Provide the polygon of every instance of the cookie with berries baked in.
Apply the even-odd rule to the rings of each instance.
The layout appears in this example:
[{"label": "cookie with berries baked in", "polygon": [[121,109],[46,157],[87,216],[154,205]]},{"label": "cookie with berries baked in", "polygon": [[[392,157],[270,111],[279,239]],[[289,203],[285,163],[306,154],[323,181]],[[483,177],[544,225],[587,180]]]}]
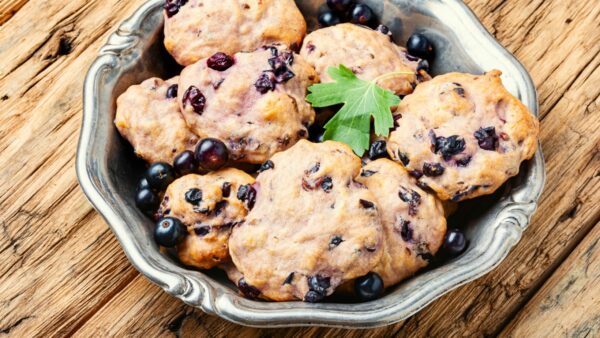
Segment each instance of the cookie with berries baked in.
[{"label": "cookie with berries baked in", "polygon": [[229,260],[228,242],[231,231],[234,226],[243,222],[248,210],[248,198],[243,193],[248,191],[254,182],[254,178],[237,169],[229,168],[203,175],[190,174],[175,180],[167,189],[158,212],[159,217],[172,217],[180,220],[187,230],[185,238],[178,244],[177,249],[179,258],[184,264],[204,269],[209,269]]},{"label": "cookie with berries baked in", "polygon": [[258,174],[255,186],[256,202],[243,224],[234,228],[230,240],[230,251],[234,264],[244,278],[244,287],[251,287],[259,292],[259,297],[275,301],[298,300],[317,302],[331,294],[338,285],[368,273],[379,263],[382,253],[381,248],[383,239],[381,222],[374,195],[363,185],[353,179],[360,174],[361,162],[348,146],[338,142],[328,141],[317,144],[302,140],[291,148],[274,155],[267,169]]},{"label": "cookie with berries baked in", "polygon": [[346,23],[317,30],[309,34],[305,39],[300,53],[318,72],[322,82],[331,82],[332,78],[327,71],[329,67],[337,67],[342,64],[352,70],[359,79],[371,81],[387,74],[392,76],[383,78],[377,82],[380,86],[393,92],[398,95],[406,95],[412,93],[416,85],[431,78],[427,73],[429,67],[427,61],[412,56],[407,53],[406,49],[395,44],[388,35],[367,27]]},{"label": "cookie with berries baked in", "polygon": [[114,122],[121,135],[130,142],[138,156],[151,163],[160,162],[173,163],[174,158],[183,151],[193,149],[198,141],[198,137],[189,129],[180,111],[177,101],[178,83],[179,77],[175,77],[165,81],[158,78],[151,78],[138,85],[130,86],[117,100],[116,118]]},{"label": "cookie with berries baked in", "polygon": [[396,128],[391,132],[387,145],[390,156],[403,165],[418,179],[421,186],[433,190],[440,199],[455,202],[493,193],[509,178],[518,174],[521,163],[534,155],[538,145],[539,123],[526,107],[503,86],[500,71],[494,70],[482,75],[451,73],[439,76],[419,86],[414,93],[405,98],[394,113]]},{"label": "cookie with berries baked in", "polygon": [[244,51],[248,52],[253,51],[265,45],[280,43],[297,50],[306,34],[306,21],[293,0],[167,0],[164,7],[165,24],[164,29],[164,43],[166,48],[178,63],[184,66],[191,65],[199,60],[207,58],[219,51],[230,55]]},{"label": "cookie with berries baked in", "polygon": [[269,159],[274,153],[287,149],[300,139],[308,137],[308,127],[314,122],[315,112],[305,99],[307,88],[318,81],[318,76],[313,68],[304,60],[292,51],[280,46],[269,46],[250,53],[239,53],[230,56],[221,52],[187,67],[182,71],[179,83],[179,101],[184,117],[192,131],[202,137],[209,137],[219,139],[225,143],[228,148],[231,159],[238,162],[259,164]]}]

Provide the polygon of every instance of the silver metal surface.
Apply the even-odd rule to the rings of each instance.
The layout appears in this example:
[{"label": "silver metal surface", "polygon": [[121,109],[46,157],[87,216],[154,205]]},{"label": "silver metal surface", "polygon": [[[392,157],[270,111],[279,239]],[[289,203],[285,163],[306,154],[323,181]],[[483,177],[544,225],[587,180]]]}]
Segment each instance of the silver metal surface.
[{"label": "silver metal surface", "polygon": [[[481,199],[464,221],[470,242],[468,250],[458,258],[439,266],[431,268],[394,288],[381,299],[365,303],[333,303],[311,304],[296,302],[273,303],[248,300],[238,296],[234,287],[223,274],[215,271],[202,272],[185,269],[169,256],[161,254],[152,237],[152,223],[138,211],[134,204],[135,183],[142,170],[142,164],[134,157],[130,147],[119,136],[113,124],[116,97],[128,87],[152,76],[168,77],[180,70],[171,64],[162,46],[162,0],[150,0],[112,34],[88,72],[84,88],[84,115],[77,156],[77,173],[83,191],[114,232],[131,262],[140,272],[174,296],[207,312],[240,324],[265,327],[311,325],[349,327],[372,327],[390,324],[407,318],[452,289],[480,277],[498,265],[519,240],[535,209],[545,180],[544,160],[540,149],[532,160],[522,166],[521,174],[505,185],[503,191],[491,197]],[[434,74],[456,71],[478,73],[495,68],[502,70],[504,83],[535,115],[539,114],[535,88],[527,72],[515,58],[494,40],[469,9],[460,0],[372,0],[367,2],[377,13],[379,18],[392,28],[397,41],[405,41],[413,31],[422,31],[433,39],[437,54],[433,69]],[[296,1],[305,14],[310,26],[314,27],[316,13],[325,0]]]}]

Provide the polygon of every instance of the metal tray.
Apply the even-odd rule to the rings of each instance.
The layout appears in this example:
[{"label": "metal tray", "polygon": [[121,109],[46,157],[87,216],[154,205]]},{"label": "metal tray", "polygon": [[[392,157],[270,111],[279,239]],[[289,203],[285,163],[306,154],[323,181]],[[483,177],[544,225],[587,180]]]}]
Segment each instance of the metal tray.
[{"label": "metal tray", "polygon": [[[131,262],[140,272],[174,296],[209,313],[240,324],[267,327],[311,325],[364,328],[391,324],[407,318],[452,289],[480,277],[497,266],[520,239],[536,207],[545,179],[544,160],[540,149],[531,161],[523,164],[520,175],[512,179],[496,194],[471,202],[462,208],[464,217],[456,221],[463,224],[470,242],[468,250],[458,258],[432,267],[392,289],[381,299],[365,303],[331,303],[311,304],[300,302],[261,302],[244,299],[238,295],[234,286],[218,271],[203,272],[186,269],[170,256],[161,253],[152,238],[152,223],[134,207],[135,183],[143,167],[128,144],[122,140],[113,124],[116,97],[128,87],[152,76],[168,77],[180,70],[168,56],[162,45],[162,0],[151,0],[142,6],[113,33],[88,72],[84,87],[84,114],[77,156],[77,174],[83,191],[114,232]],[[535,88],[529,75],[522,65],[489,34],[468,7],[459,0],[370,0],[365,2],[372,6],[383,23],[391,27],[397,41],[405,41],[413,31],[424,31],[433,41],[438,55],[433,64],[433,75],[454,71],[478,73],[495,68],[502,70],[504,85],[535,114],[539,114]],[[298,5],[307,18],[310,27],[314,27],[318,10],[326,0],[297,0]]]}]

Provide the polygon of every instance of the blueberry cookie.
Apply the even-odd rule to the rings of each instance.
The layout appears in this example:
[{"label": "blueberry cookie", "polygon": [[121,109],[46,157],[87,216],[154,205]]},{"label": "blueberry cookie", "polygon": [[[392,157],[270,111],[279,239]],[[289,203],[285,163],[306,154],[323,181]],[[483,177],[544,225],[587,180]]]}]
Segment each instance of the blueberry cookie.
[{"label": "blueberry cookie", "polygon": [[306,23],[301,13],[292,0],[167,0],[165,6],[164,44],[166,48],[179,64],[186,66],[208,57],[218,52],[223,52],[230,55],[241,51],[253,51],[265,45],[276,43],[299,47],[306,32]]},{"label": "blueberry cookie", "polygon": [[365,80],[374,80],[380,76],[394,72],[405,72],[409,74],[402,74],[377,82],[383,87],[390,90],[398,95],[406,95],[412,93],[414,88],[417,84],[430,78],[426,72],[428,68],[427,61],[423,61],[408,54],[405,49],[393,43],[389,36],[368,28],[348,23],[317,30],[308,35],[305,39],[300,53],[309,63],[315,67],[321,78],[322,82],[328,82],[333,81],[327,71],[328,67],[336,67],[342,64],[351,69],[358,78]]},{"label": "blueberry cookie", "polygon": [[181,243],[177,246],[178,256],[184,264],[204,269],[209,269],[229,260],[228,242],[232,227],[243,222],[247,212],[247,204],[238,198],[239,194],[254,183],[254,178],[239,170],[230,168],[208,174],[203,176],[193,174],[182,177],[175,181],[168,187],[158,212],[159,216],[166,216],[178,218],[187,228],[187,234]]},{"label": "blueberry cookie", "polygon": [[381,261],[372,271],[376,272],[383,280],[385,288],[391,286],[412,275],[417,271],[425,266],[442,245],[446,230],[446,221],[442,204],[434,195],[428,193],[417,186],[416,181],[403,167],[387,159],[380,159],[369,163],[364,167],[357,181],[365,185],[376,197],[376,203],[379,207],[382,220],[384,237],[383,254]]},{"label": "blueberry cookie", "polygon": [[156,78],[148,79],[140,84],[129,87],[117,100],[116,118],[114,122],[121,135],[131,143],[138,156],[149,162],[163,162],[172,163],[175,156],[185,150],[192,150],[198,141],[197,136],[188,128],[177,103],[178,77],[166,81]]},{"label": "blueberry cookie", "polygon": [[227,145],[232,159],[239,162],[261,163],[267,160],[276,152],[287,149],[300,139],[308,137],[307,128],[314,122],[315,112],[305,100],[307,87],[318,81],[318,76],[313,68],[297,54],[283,48],[271,46],[249,53],[238,53],[232,56],[219,53],[185,68],[181,75],[179,83],[179,100],[184,117],[192,130],[202,137],[210,137],[220,139]]},{"label": "blueberry cookie", "polygon": [[244,277],[241,289],[252,290],[261,298],[278,301],[301,299],[305,301],[316,302],[331,294],[337,286],[346,281],[365,275],[379,263],[382,253],[381,247],[383,242],[382,227],[374,194],[353,179],[360,173],[361,163],[349,147],[341,143],[329,141],[317,144],[302,140],[288,150],[274,155],[267,168],[258,175],[254,190],[253,208],[248,214],[245,223],[234,228],[230,241],[230,252],[234,263]]},{"label": "blueberry cookie", "polygon": [[440,199],[456,202],[495,192],[509,177],[517,175],[521,162],[532,157],[536,150],[540,124],[521,102],[505,89],[500,79],[501,71],[494,70],[483,75],[452,73],[440,76],[419,86],[414,93],[403,100],[395,112],[396,128],[391,134],[387,143],[388,151],[392,158],[401,163],[418,179],[421,186],[433,189]]}]

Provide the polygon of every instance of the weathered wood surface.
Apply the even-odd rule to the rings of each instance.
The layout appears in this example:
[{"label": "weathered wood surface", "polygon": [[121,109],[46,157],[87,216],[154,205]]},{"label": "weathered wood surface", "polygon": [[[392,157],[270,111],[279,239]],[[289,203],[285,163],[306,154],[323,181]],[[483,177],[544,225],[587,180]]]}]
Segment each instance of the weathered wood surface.
[{"label": "weathered wood surface", "polygon": [[77,185],[74,169],[75,150],[81,119],[81,98],[83,74],[110,32],[144,0],[114,0],[0,0],[0,205],[0,334],[17,337],[78,335],[82,337],[116,335],[147,336],[304,336],[312,334],[333,337],[342,334],[355,337],[385,335],[414,336],[482,336],[500,333],[516,337],[549,333],[573,336],[598,336],[600,255],[598,243],[600,231],[600,2],[596,0],[471,0],[467,1],[491,32],[530,69],[538,88],[542,115],[541,135],[548,171],[548,179],[539,210],[520,243],[497,269],[481,279],[455,290],[404,322],[384,328],[354,331],[317,328],[264,330],[241,327],[204,314],[170,297],[137,273],[128,263],[118,244],[99,215],[89,205]]}]

